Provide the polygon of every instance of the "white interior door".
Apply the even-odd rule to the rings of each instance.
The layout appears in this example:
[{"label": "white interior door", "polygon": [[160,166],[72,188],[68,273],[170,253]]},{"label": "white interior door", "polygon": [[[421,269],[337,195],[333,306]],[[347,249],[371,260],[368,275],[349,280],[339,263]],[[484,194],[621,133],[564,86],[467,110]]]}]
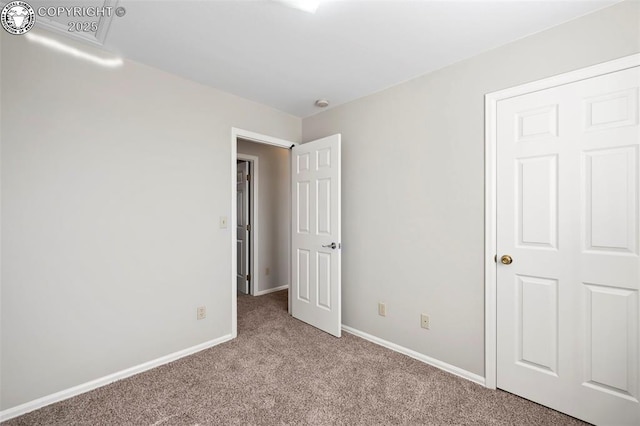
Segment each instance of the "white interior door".
[{"label": "white interior door", "polygon": [[[640,141],[638,105],[639,68],[625,70],[500,101],[497,108],[497,246],[498,250],[497,315],[497,383],[498,387],[592,423],[604,425],[640,425],[639,386],[639,331],[638,294],[640,287],[639,236],[639,159]],[[512,257],[511,265],[500,262],[503,255]]]},{"label": "white interior door", "polygon": [[332,136],[296,146],[292,150],[292,236],[291,307],[293,316],[337,337],[341,337],[341,135]]},{"label": "white interior door", "polygon": [[237,251],[237,290],[245,294],[249,294],[249,197],[249,183],[248,179],[249,171],[249,162],[243,162],[237,164],[237,208],[236,212],[237,216],[237,241],[236,245]]}]

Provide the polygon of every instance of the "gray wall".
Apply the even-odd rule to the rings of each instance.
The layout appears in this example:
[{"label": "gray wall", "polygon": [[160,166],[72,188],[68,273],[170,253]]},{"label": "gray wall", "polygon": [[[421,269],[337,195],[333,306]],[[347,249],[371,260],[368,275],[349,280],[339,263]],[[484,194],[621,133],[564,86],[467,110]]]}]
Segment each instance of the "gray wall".
[{"label": "gray wall", "polygon": [[[122,68],[107,69],[55,52],[0,30],[2,64],[1,263],[1,409],[6,409],[231,333],[230,229],[219,229],[219,217],[231,215],[231,126],[298,142],[301,119],[127,60]],[[207,306],[207,319],[196,321],[196,306]]]},{"label": "gray wall", "polygon": [[[624,2],[372,95],[302,120],[304,141],[340,132],[343,137],[343,322],[347,325],[480,375],[484,375],[484,184],[484,94],[639,52],[640,48],[640,2]],[[421,312],[431,315],[431,331],[420,329]],[[387,302],[387,317],[377,316],[377,301]]]},{"label": "gray wall", "polygon": [[[262,291],[289,284],[289,258],[290,192],[289,153],[287,149],[241,140],[238,143],[238,153],[249,154],[259,157],[259,194],[258,207],[259,215],[257,219],[259,236],[259,264],[254,272],[258,279],[257,291]],[[266,268],[270,268],[270,273],[266,276]]]}]

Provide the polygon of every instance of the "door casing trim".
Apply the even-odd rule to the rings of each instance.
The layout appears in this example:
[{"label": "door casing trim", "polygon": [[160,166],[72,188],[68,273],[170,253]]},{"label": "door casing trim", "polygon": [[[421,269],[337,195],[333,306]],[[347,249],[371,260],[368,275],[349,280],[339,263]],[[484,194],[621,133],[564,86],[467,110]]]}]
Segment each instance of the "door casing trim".
[{"label": "door casing trim", "polygon": [[497,105],[499,101],[518,96],[567,84],[627,69],[640,66],[640,54],[635,54],[592,66],[495,92],[490,93],[485,95],[485,387],[495,389],[497,385],[497,264],[494,259],[497,254],[497,212],[496,205],[497,199],[496,162],[497,148]]}]

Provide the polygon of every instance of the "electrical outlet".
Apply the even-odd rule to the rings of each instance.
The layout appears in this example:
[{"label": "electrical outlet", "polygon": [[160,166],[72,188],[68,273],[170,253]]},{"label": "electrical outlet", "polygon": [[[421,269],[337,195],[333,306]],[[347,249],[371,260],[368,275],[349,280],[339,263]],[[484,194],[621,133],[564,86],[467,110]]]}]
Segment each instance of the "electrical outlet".
[{"label": "electrical outlet", "polygon": [[270,269],[268,266],[265,271],[265,275],[267,275],[267,277],[270,273]]},{"label": "electrical outlet", "polygon": [[221,216],[220,219],[219,225],[221,229],[223,229],[227,228],[227,223],[228,221],[226,216]]},{"label": "electrical outlet", "polygon": [[378,305],[378,314],[383,317],[386,316],[386,304],[381,302],[379,302]]},{"label": "electrical outlet", "polygon": [[197,320],[201,320],[206,318],[206,308],[205,306],[201,306],[197,308]]},{"label": "electrical outlet", "polygon": [[424,314],[421,314],[421,327],[425,329],[430,329],[430,317],[426,314],[422,313]]}]

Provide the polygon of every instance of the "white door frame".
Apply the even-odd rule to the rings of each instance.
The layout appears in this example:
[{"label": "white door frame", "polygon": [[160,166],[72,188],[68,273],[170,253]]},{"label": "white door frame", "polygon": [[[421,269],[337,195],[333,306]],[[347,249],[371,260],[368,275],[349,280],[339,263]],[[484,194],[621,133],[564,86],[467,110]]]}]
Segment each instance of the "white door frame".
[{"label": "white door frame", "polygon": [[492,389],[496,389],[497,381],[497,367],[496,363],[497,341],[497,298],[497,264],[494,259],[497,254],[497,227],[496,210],[497,195],[496,191],[497,183],[496,179],[497,131],[497,105],[498,101],[606,74],[640,66],[640,53],[570,72],[485,95],[485,386]]},{"label": "white door frame", "polygon": [[231,155],[230,157],[231,171],[230,199],[231,203],[230,224],[229,229],[233,232],[230,232],[231,264],[230,270],[231,284],[231,330],[232,338],[237,338],[237,299],[236,288],[237,264],[236,241],[235,229],[237,228],[236,194],[237,190],[236,185],[237,163],[237,140],[238,138],[257,143],[275,146],[288,149],[298,144],[298,143],[265,135],[233,127],[231,130]]},{"label": "white door frame", "polygon": [[250,290],[250,295],[256,295],[259,284],[259,275],[256,271],[259,264],[258,260],[259,258],[259,225],[257,220],[259,212],[258,200],[259,182],[259,157],[252,155],[237,153],[237,159],[250,162],[250,173],[251,177],[249,183],[249,222],[251,226],[249,237],[249,265],[248,272],[252,276],[249,284]]}]

